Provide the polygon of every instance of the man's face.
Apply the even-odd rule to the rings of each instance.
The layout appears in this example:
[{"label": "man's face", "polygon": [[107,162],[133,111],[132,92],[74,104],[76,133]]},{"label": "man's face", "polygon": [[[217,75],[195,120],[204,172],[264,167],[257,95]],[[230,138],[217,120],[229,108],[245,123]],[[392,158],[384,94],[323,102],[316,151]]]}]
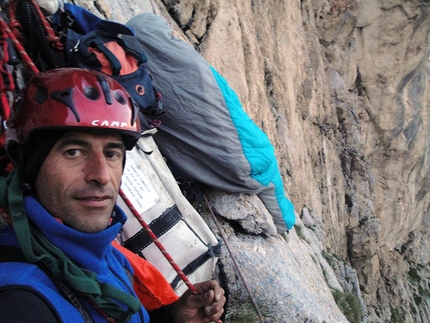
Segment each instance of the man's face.
[{"label": "man's face", "polygon": [[98,134],[87,132],[69,132],[56,143],[44,161],[35,182],[36,193],[41,204],[55,217],[61,219],[63,223],[77,230],[90,233],[103,230],[109,225],[110,219],[117,197],[120,186],[125,150],[124,145],[119,135],[103,134]]}]

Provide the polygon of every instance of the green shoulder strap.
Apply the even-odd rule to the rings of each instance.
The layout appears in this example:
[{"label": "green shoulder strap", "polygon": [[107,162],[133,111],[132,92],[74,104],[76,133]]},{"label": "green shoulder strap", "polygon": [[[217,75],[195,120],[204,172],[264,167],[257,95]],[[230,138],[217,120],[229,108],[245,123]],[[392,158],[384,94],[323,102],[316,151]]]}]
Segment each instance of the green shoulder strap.
[{"label": "green shoulder strap", "polygon": [[[29,222],[24,209],[23,196],[19,181],[19,176],[17,171],[13,170],[7,178],[0,178],[0,202],[5,209],[10,214],[18,240],[25,258],[28,262],[36,264],[44,270],[48,271],[54,278],[64,282],[73,289],[80,292],[99,308],[117,321],[122,322],[126,321],[139,310],[141,305],[139,300],[131,294],[124,292],[109,284],[98,281],[96,274],[90,271],[81,269],[68,258],[60,249],[55,246],[41,233],[39,229]],[[127,306],[127,310],[125,310],[113,300],[118,300]]]}]

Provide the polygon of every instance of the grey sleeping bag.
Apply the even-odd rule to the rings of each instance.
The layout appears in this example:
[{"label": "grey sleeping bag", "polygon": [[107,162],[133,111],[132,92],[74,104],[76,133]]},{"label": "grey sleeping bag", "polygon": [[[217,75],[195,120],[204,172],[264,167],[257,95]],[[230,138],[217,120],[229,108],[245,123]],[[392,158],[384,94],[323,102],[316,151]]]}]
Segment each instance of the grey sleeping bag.
[{"label": "grey sleeping bag", "polygon": [[[243,109],[237,96],[224,79],[201,55],[185,42],[173,37],[170,28],[162,17],[149,13],[144,13],[131,19],[126,25],[134,29],[136,36],[131,45],[144,52],[148,57],[147,66],[157,87],[161,92],[165,113],[155,118],[161,121],[154,139],[163,155],[180,170],[196,180],[216,188],[231,192],[257,194],[273,217],[278,232],[284,232],[295,224],[294,207],[284,194],[284,189],[273,147],[265,133],[253,122]],[[152,117],[146,116],[150,122]]]}]

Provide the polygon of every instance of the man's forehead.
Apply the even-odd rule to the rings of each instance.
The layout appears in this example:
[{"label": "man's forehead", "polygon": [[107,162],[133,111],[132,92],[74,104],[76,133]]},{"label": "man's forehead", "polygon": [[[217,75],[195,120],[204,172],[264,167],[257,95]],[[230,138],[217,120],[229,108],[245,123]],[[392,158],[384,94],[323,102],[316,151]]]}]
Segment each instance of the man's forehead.
[{"label": "man's forehead", "polygon": [[75,138],[87,138],[88,140],[95,139],[102,139],[111,140],[122,141],[122,138],[120,134],[110,132],[86,131],[70,131],[65,134],[60,140],[64,139]]},{"label": "man's forehead", "polygon": [[84,143],[90,145],[97,142],[98,143],[108,144],[115,143],[113,144],[124,146],[122,138],[120,134],[109,132],[110,133],[105,132],[83,131],[71,131],[68,132],[58,140],[57,145],[61,145],[69,143],[71,144],[75,143]]}]

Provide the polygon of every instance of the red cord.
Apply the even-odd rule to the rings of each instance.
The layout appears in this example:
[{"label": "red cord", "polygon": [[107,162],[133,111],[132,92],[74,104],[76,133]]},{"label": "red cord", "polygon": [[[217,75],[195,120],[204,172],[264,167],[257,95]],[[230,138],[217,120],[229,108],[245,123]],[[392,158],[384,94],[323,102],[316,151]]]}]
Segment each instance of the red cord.
[{"label": "red cord", "polygon": [[61,42],[58,36],[57,36],[41,10],[36,0],[31,0],[31,1],[39,16],[41,21],[43,24],[47,33],[48,39],[52,47],[52,48],[56,49],[59,53],[63,53],[64,46]]},{"label": "red cord", "polygon": [[139,222],[162,253],[180,277],[188,287],[194,294],[199,294],[195,288],[180,268],[167,251],[162,244],[158,239],[158,238],[149,226],[143,219],[122,190],[120,189],[119,193],[122,198],[133,214]]},{"label": "red cord", "polygon": [[[133,214],[145,230],[161,252],[171,265],[190,290],[194,295],[199,295],[199,294],[195,287],[189,280],[167,251],[162,244],[158,239],[158,238],[149,226],[140,215],[134,207],[123,191],[120,188],[119,193],[120,195]],[[219,323],[223,323],[219,318],[216,322]]]},{"label": "red cord", "polygon": [[5,31],[7,35],[12,41],[22,60],[24,65],[36,74],[40,72],[39,71],[35,64],[34,64],[32,60],[26,52],[23,45],[21,43],[17,38],[16,36],[0,16],[0,27]]}]

